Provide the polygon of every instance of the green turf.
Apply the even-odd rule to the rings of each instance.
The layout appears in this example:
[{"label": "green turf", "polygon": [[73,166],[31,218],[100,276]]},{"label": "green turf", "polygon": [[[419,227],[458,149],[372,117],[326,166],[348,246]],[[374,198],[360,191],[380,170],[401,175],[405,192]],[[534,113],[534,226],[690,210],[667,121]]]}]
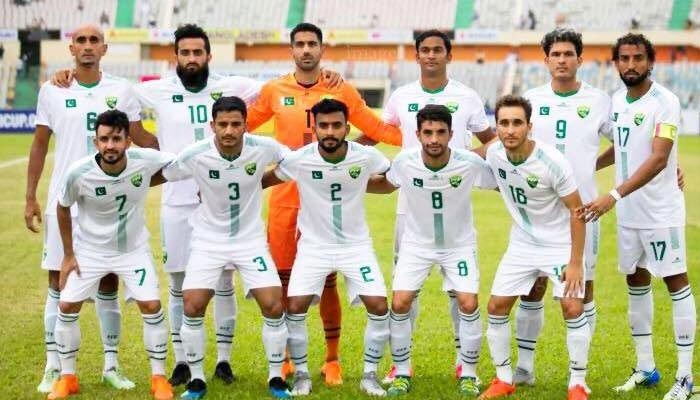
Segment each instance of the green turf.
[{"label": "green turf", "polygon": [[[0,326],[0,384],[5,398],[42,398],[35,390],[44,366],[43,325],[43,307],[46,289],[46,274],[40,270],[41,235],[28,232],[24,227],[22,217],[26,164],[22,163],[2,170],[0,183],[5,189],[0,194],[0,241],[5,261],[1,269],[0,314],[3,322]],[[660,388],[616,396],[610,388],[626,379],[635,359],[626,316],[627,298],[624,278],[616,272],[614,217],[604,217],[601,248],[596,283],[598,326],[591,350],[588,382],[593,391],[592,399],[660,399],[673,381],[676,360],[670,313],[670,301],[661,282],[655,280],[655,350],[657,365],[664,375]],[[446,296],[439,291],[441,283],[439,274],[433,273],[421,295],[421,313],[414,343],[414,369],[416,374],[411,398],[458,398],[453,372],[454,356],[452,330],[447,313]],[[133,305],[123,306],[124,318],[120,357],[122,367],[126,374],[137,382],[137,388],[129,393],[118,393],[99,384],[102,360],[99,332],[93,305],[87,305],[81,315],[83,339],[78,365],[82,394],[76,398],[147,399],[149,367],[141,343],[141,320]],[[260,338],[261,319],[253,302],[242,299],[238,292],[239,312],[232,365],[239,379],[230,388],[211,381],[208,399],[234,398],[245,399],[264,398],[267,373]],[[320,380],[317,373],[323,358],[322,331],[316,307],[310,311],[310,365],[314,378],[314,393],[310,398],[359,398],[361,394],[357,386],[362,367],[362,339],[366,316],[361,308],[348,308],[344,294],[343,336],[341,348],[345,383],[341,388],[327,389]],[[516,397],[522,399],[551,399],[565,396],[568,369],[564,326],[558,305],[548,298],[546,302],[546,324],[538,346],[537,363],[537,383],[535,387],[519,389]],[[474,211],[479,237],[479,256],[481,268],[481,302],[485,305],[497,263],[507,244],[509,220],[498,193],[477,191],[474,195]],[[693,289],[698,294],[700,280],[694,269],[700,256],[700,209],[693,206],[700,201],[700,138],[681,137],[681,162],[686,172],[688,213],[687,246]],[[384,270],[386,282],[390,282],[395,196],[367,195],[367,215],[379,260]],[[28,154],[31,136],[0,136],[0,162]],[[157,223],[159,191],[153,190],[149,199],[148,219],[154,256],[160,260]],[[494,375],[485,338],[479,370],[482,380],[488,382]],[[210,376],[214,365],[214,334],[209,330],[209,347],[206,371]],[[610,189],[612,182],[612,168],[599,176],[600,189]],[[43,207],[45,200],[48,171],[45,171],[39,195]],[[165,274],[161,274],[163,300],[167,298]],[[384,372],[390,362],[386,356],[379,369]],[[167,364],[172,366],[172,353]]]}]

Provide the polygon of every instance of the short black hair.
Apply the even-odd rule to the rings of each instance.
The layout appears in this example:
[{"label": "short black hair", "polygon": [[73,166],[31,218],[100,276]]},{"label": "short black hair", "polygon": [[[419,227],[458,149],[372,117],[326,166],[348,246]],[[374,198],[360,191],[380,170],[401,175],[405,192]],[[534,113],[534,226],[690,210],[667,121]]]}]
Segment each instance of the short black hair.
[{"label": "short black hair", "polygon": [[312,107],[311,110],[315,120],[318,114],[330,114],[336,112],[342,112],[344,116],[346,123],[348,119],[348,109],[345,103],[341,101],[333,99],[326,98],[321,100]]},{"label": "short black hair", "polygon": [[447,54],[451,54],[451,42],[447,34],[439,30],[431,29],[432,30],[427,30],[420,33],[415,39],[415,48],[417,53],[421,43],[426,39],[430,37],[438,37],[442,39],[444,43],[446,50]]},{"label": "short black hair", "polygon": [[525,112],[526,118],[526,122],[530,122],[532,112],[532,108],[531,104],[528,100],[521,96],[512,95],[511,93],[500,98],[497,102],[495,106],[495,117],[498,122],[498,113],[501,107],[521,107]]},{"label": "short black hair", "polygon": [[549,56],[549,53],[554,43],[561,42],[567,42],[574,45],[577,57],[580,57],[583,51],[582,34],[570,28],[557,28],[544,35],[540,43],[541,46],[546,56]]},{"label": "short black hair", "polygon": [[115,109],[106,111],[98,115],[96,120],[95,127],[95,131],[96,133],[100,125],[102,125],[115,128],[117,132],[123,131],[126,138],[129,136],[129,121],[127,116],[124,112]]},{"label": "short black hair", "polygon": [[612,57],[613,61],[619,61],[619,50],[622,45],[633,45],[638,46],[643,45],[646,51],[648,59],[653,62],[655,61],[655,51],[654,47],[650,41],[642,34],[629,33],[619,38],[618,38],[615,44],[612,49]]},{"label": "short black hair", "polygon": [[202,28],[195,24],[187,24],[179,26],[174,32],[175,40],[175,51],[177,55],[179,49],[178,44],[180,40],[187,38],[200,38],[204,40],[205,48],[207,54],[211,54],[211,48],[209,38],[206,32]]},{"label": "short black hair", "polygon": [[247,118],[247,108],[245,102],[241,98],[234,96],[228,96],[224,97],[221,97],[215,101],[212,107],[212,120],[215,120],[218,113],[223,112],[239,111],[241,114],[244,120]]},{"label": "short black hair", "polygon": [[324,43],[323,42],[323,35],[321,29],[315,25],[311,23],[303,22],[296,25],[292,30],[290,34],[290,43],[293,44],[295,35],[300,32],[310,32],[315,33],[317,37],[320,44]]},{"label": "short black hair", "polygon": [[420,132],[423,122],[428,121],[434,121],[443,122],[447,124],[449,130],[451,130],[452,122],[452,116],[449,110],[446,106],[442,105],[434,104],[428,104],[423,108],[416,113],[417,127]]}]

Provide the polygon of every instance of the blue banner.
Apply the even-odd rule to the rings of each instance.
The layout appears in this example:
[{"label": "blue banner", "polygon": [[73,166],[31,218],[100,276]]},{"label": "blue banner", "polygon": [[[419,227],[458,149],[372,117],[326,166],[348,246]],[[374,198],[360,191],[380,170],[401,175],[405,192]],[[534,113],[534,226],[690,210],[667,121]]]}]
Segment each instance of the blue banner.
[{"label": "blue banner", "polygon": [[34,133],[35,125],[36,109],[21,110],[4,109],[0,109],[0,133]]}]

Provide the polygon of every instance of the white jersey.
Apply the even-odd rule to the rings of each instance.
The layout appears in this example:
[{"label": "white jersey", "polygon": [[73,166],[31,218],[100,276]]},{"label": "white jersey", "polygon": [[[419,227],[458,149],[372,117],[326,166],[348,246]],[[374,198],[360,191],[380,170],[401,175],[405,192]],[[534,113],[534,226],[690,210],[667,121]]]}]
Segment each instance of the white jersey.
[{"label": "white jersey", "polygon": [[[396,89],[389,98],[383,109],[383,121],[393,125],[400,126],[402,133],[402,149],[420,148],[420,143],[416,136],[417,126],[416,115],[419,110],[429,104],[438,104],[445,105],[452,114],[452,124],[453,136],[449,143],[450,147],[454,149],[471,149],[472,132],[481,132],[489,127],[489,121],[486,116],[483,102],[477,93],[472,89],[460,82],[450,79],[445,87],[438,91],[425,91],[418,80]],[[400,190],[398,198],[397,213],[403,215],[406,211],[406,203]]]},{"label": "white jersey", "polygon": [[[55,216],[58,197],[69,166],[78,159],[96,153],[93,141],[97,116],[103,112],[112,109],[119,109],[127,114],[129,121],[140,121],[140,109],[133,95],[129,82],[102,72],[101,80],[95,85],[88,87],[80,84],[74,79],[69,88],[61,88],[48,82],[44,83],[39,91],[35,124],[48,127],[55,137],[54,165],[49,186],[46,214]],[[72,212],[76,213],[77,209],[73,207]]]},{"label": "white jersey", "polygon": [[74,248],[105,256],[114,256],[131,252],[147,245],[149,236],[144,216],[144,207],[152,175],[171,162],[175,155],[150,149],[133,148],[126,151],[127,166],[118,176],[110,176],[102,170],[97,161],[98,154],[85,157],[72,164],[67,174],[58,201],[61,206],[68,207],[77,202],[79,211],[77,235]]},{"label": "white jersey", "polygon": [[619,90],[613,96],[612,117],[614,125],[614,139],[616,170],[616,184],[618,185],[630,178],[652,153],[652,142],[655,137],[662,137],[673,141],[673,146],[666,167],[644,186],[620,200],[617,205],[617,220],[619,225],[631,228],[648,229],[685,226],[685,206],[683,194],[677,184],[677,154],[678,150],[677,133],[680,123],[680,107],[678,97],[654,81],[648,92],[640,98],[630,103],[626,98],[626,89]]},{"label": "white jersey", "polygon": [[[186,89],[177,75],[170,76],[162,79],[144,82],[135,86],[135,91],[143,107],[153,109],[156,117],[158,142],[161,150],[173,153],[179,153],[192,143],[207,138],[213,134],[209,122],[211,118],[212,106],[215,100],[223,96],[238,96],[248,104],[257,98],[262,83],[248,78],[210,74],[206,86],[198,92],[191,92]],[[198,190],[193,179],[170,183],[164,183],[162,203],[172,206],[199,204],[197,194]]]},{"label": "white jersey", "polygon": [[473,226],[471,199],[471,191],[473,186],[491,189],[496,188],[496,183],[488,164],[473,152],[461,149],[452,149],[448,163],[438,171],[434,171],[425,166],[422,157],[422,149],[404,150],[396,156],[385,178],[395,186],[400,187],[406,201],[406,224],[401,243],[432,249],[453,248],[476,245],[476,233]]},{"label": "white jersey", "polygon": [[192,217],[193,239],[201,243],[213,243],[228,244],[252,241],[266,241],[263,223],[261,217],[262,193],[261,179],[267,165],[279,162],[288,151],[286,147],[267,137],[252,135],[246,133],[243,137],[243,145],[240,156],[232,161],[223,158],[215,145],[214,136],[189,146],[178,155],[174,163],[164,169],[163,174],[169,181],[189,178],[193,177],[200,191],[201,203]]},{"label": "white jersey", "polygon": [[372,244],[365,216],[364,197],[370,175],[386,172],[390,165],[389,160],[378,150],[370,146],[364,146],[354,142],[347,142],[348,148],[344,159],[336,163],[325,161],[319,152],[317,143],[311,143],[291,153],[281,161],[275,170],[277,177],[282,180],[295,180],[298,186],[301,205],[297,223],[301,234],[300,245],[313,246],[363,245]]},{"label": "white jersey", "polygon": [[610,97],[604,92],[582,81],[579,90],[574,93],[561,95],[553,91],[550,83],[528,90],[523,96],[531,102],[533,112],[531,117],[532,127],[532,137],[540,142],[556,147],[570,163],[573,169],[583,203],[594,200],[597,196],[597,189],[595,179],[595,167],[600,145],[600,137],[602,136],[612,140],[612,125],[609,117],[611,102]]},{"label": "white jersey", "polygon": [[571,246],[570,225],[570,212],[560,198],[569,195],[577,190],[574,176],[571,167],[560,152],[546,144],[536,141],[532,154],[521,164],[515,165],[508,160],[503,143],[494,143],[487,151],[486,160],[493,172],[501,194],[514,223],[511,230],[510,241],[522,245],[543,248],[567,248]]}]

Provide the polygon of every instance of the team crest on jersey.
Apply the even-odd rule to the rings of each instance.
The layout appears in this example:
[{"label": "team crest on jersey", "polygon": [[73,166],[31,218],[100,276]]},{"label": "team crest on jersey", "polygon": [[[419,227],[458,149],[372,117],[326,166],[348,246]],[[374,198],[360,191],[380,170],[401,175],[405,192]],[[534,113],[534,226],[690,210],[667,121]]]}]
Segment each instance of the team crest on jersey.
[{"label": "team crest on jersey", "polygon": [[539,110],[539,115],[549,115],[550,107],[546,106],[541,106]]},{"label": "team crest on jersey", "polygon": [[413,185],[417,187],[423,187],[423,180],[419,178],[414,178],[413,181]]},{"label": "team crest on jersey", "polygon": [[177,94],[172,96],[172,102],[175,103],[182,103],[184,99],[183,100],[183,95],[179,94]]},{"label": "team crest on jersey", "polygon": [[457,111],[459,107],[459,104],[456,102],[449,102],[445,103],[445,105],[451,114]]},{"label": "team crest on jersey", "polygon": [[76,99],[66,99],[65,102],[65,107],[68,108],[74,108],[77,106],[77,102]]},{"label": "team crest on jersey", "polygon": [[498,169],[498,173],[500,177],[500,178],[505,179],[506,179],[506,171],[500,168]]},{"label": "team crest on jersey", "polygon": [[537,186],[539,182],[539,178],[538,177],[534,175],[531,175],[527,177],[526,181],[528,185],[532,188],[534,188]]},{"label": "team crest on jersey", "polygon": [[408,104],[408,112],[417,112],[418,110],[418,103],[412,103]]},{"label": "team crest on jersey", "polygon": [[95,188],[95,192],[96,196],[102,196],[107,194],[106,189],[106,187],[102,186]]},{"label": "team crest on jersey", "polygon": [[140,187],[142,183],[143,179],[143,177],[141,173],[137,173],[130,178],[132,184],[136,187]]},{"label": "team crest on jersey", "polygon": [[289,97],[284,97],[282,100],[282,102],[284,106],[293,106],[295,105],[295,101],[293,96],[292,98],[291,96]]},{"label": "team crest on jersey", "polygon": [[244,168],[246,173],[249,175],[254,175],[256,171],[257,167],[256,163],[255,162],[251,162],[251,163],[246,164]]},{"label": "team crest on jersey", "polygon": [[585,105],[583,105],[578,107],[577,108],[577,115],[581,118],[585,118],[589,115],[590,111],[590,107]]},{"label": "team crest on jersey", "polygon": [[449,182],[452,187],[456,188],[460,185],[462,181],[462,177],[458,175],[456,175],[449,178]]},{"label": "team crest on jersey", "polygon": [[210,93],[211,98],[215,101],[222,97],[222,92],[214,92]]},{"label": "team crest on jersey", "polygon": [[640,126],[642,124],[645,117],[643,113],[638,113],[634,115],[634,120],[633,118],[634,123],[636,126]]},{"label": "team crest on jersey", "polygon": [[110,109],[114,109],[116,107],[117,103],[118,100],[116,96],[108,96],[105,98],[105,102],[106,104]]},{"label": "team crest on jersey", "polygon": [[218,170],[209,170],[209,177],[212,179],[218,179],[220,178],[220,174]]},{"label": "team crest on jersey", "polygon": [[349,172],[348,170],[350,176],[354,179],[356,179],[361,173],[361,167],[356,165],[351,167],[350,166]]}]

